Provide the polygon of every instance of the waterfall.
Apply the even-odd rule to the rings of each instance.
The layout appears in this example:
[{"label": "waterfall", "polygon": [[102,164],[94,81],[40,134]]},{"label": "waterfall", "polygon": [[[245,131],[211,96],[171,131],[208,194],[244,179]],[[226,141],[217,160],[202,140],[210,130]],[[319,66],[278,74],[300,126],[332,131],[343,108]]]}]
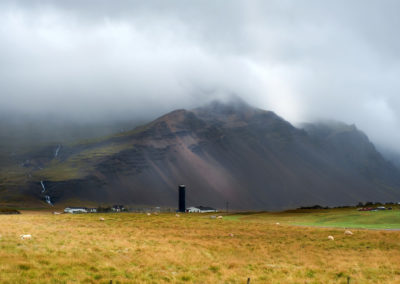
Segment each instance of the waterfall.
[{"label": "waterfall", "polygon": [[[45,195],[45,200],[49,205],[53,206],[53,202],[52,204],[51,199],[49,195]],[[40,181],[42,188],[41,194],[42,192],[42,194],[45,193],[46,189],[43,181]]]},{"label": "waterfall", "polygon": [[53,206],[53,204],[52,203],[49,195],[45,195],[46,202],[50,205]]},{"label": "waterfall", "polygon": [[54,154],[54,158],[56,158],[57,157],[59,152],[61,148],[61,146],[62,145],[58,144]]},{"label": "waterfall", "polygon": [[43,194],[46,190],[46,189],[44,185],[43,181],[40,181],[42,188],[41,194],[42,192]]}]

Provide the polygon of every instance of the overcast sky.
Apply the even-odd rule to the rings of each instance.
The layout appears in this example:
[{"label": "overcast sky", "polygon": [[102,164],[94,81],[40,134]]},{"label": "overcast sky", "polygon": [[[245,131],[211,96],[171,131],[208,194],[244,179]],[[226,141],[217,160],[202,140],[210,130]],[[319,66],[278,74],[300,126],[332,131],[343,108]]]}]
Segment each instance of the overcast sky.
[{"label": "overcast sky", "polygon": [[333,119],[355,124],[369,135],[373,142],[400,149],[400,39],[399,35],[400,25],[400,1],[381,0],[285,1],[219,0],[201,1],[124,1],[120,0],[16,1],[1,0],[0,8],[0,111],[22,111],[32,113],[51,112],[66,116],[95,119],[129,114],[144,115],[156,115],[177,108],[189,108],[228,94],[237,94],[255,106],[273,111],[293,123],[323,119]]}]

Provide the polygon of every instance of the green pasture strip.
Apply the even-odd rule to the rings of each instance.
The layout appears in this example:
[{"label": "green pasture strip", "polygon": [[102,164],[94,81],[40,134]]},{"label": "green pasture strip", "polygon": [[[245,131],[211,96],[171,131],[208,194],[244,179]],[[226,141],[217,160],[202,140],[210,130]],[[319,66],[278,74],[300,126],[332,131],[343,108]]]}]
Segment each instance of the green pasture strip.
[{"label": "green pasture strip", "polygon": [[223,217],[225,220],[247,222],[277,223],[284,225],[293,225],[319,227],[346,228],[377,229],[400,229],[400,210],[396,209],[383,211],[358,211],[354,208],[349,209],[310,210],[297,210],[282,212],[262,212],[264,213],[256,212],[250,214],[244,213],[229,214]]},{"label": "green pasture strip", "polygon": [[292,224],[297,225],[313,226],[322,227],[340,227],[353,228],[376,229],[400,229],[400,211],[396,210],[390,211],[363,212],[353,211],[346,211],[341,213],[333,214],[328,214],[324,215],[320,214],[308,214],[305,216],[301,216],[292,222]]}]

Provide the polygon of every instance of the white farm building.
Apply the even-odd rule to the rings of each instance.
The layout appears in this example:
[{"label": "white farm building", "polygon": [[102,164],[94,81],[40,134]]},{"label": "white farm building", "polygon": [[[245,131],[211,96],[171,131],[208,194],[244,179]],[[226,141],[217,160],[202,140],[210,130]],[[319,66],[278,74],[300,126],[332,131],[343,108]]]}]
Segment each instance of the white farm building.
[{"label": "white farm building", "polygon": [[74,214],[79,213],[88,213],[88,212],[87,208],[83,207],[68,207],[64,209],[64,213],[70,213]]},{"label": "white farm building", "polygon": [[215,208],[202,206],[197,206],[195,207],[188,207],[186,210],[186,212],[191,213],[213,213],[218,211]]}]

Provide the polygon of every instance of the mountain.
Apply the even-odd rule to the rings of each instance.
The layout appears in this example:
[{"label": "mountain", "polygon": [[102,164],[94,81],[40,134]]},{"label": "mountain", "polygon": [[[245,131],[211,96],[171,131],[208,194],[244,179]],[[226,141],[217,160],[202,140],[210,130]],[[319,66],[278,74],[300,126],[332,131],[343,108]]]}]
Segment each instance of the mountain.
[{"label": "mountain", "polygon": [[385,159],[389,161],[399,169],[400,169],[400,154],[398,151],[391,149],[388,148],[381,145],[379,146],[381,147],[377,147],[378,150],[382,155]]},{"label": "mountain", "polygon": [[306,124],[301,128],[296,128],[272,112],[254,108],[241,101],[236,101],[228,103],[214,102],[206,106],[191,110],[176,110],[133,130],[97,139],[66,145],[56,144],[44,147],[39,150],[13,157],[14,162],[3,168],[0,177],[0,196],[4,203],[25,204],[47,200],[57,204],[71,204],[75,202],[108,203],[117,203],[156,206],[177,206],[177,184],[187,184],[187,205],[200,204],[223,208],[228,201],[232,209],[275,210],[316,204],[325,205],[337,205],[354,204],[360,201],[396,201],[400,199],[400,171],[383,158],[366,136],[354,126],[337,123]]}]

